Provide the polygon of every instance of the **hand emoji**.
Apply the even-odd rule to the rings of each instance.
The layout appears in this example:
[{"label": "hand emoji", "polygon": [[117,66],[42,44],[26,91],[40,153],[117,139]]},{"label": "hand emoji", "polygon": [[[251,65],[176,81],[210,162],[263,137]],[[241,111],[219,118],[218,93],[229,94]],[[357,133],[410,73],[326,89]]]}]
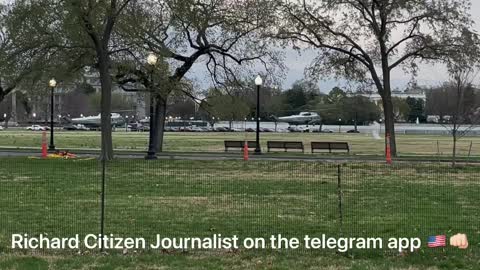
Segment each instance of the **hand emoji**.
[{"label": "hand emoji", "polygon": [[467,249],[468,247],[468,243],[467,236],[464,234],[456,234],[450,238],[450,245],[454,247],[458,247],[460,249]]}]

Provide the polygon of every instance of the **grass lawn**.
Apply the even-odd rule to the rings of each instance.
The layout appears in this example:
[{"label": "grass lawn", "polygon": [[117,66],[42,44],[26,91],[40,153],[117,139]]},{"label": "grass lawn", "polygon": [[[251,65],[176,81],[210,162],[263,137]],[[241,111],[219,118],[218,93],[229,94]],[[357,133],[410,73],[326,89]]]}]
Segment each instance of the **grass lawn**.
[{"label": "grass lawn", "polygon": [[[45,234],[58,237],[68,237],[99,232],[100,200],[100,167],[96,160],[37,160],[15,158],[0,160],[0,269],[336,269],[477,269],[480,264],[480,194],[480,167],[465,167],[454,169],[442,165],[422,164],[403,164],[392,167],[370,164],[348,164],[341,167],[343,226],[340,226],[338,202],[338,168],[336,164],[266,161],[251,162],[229,161],[169,161],[117,160],[108,164],[106,194],[106,233],[126,237],[144,237],[150,240],[157,234],[167,237],[208,237],[214,234],[244,237],[267,237],[278,234],[288,237],[320,236],[324,234],[333,237],[419,237],[423,240],[422,248],[412,253],[403,253],[385,248],[380,250],[353,250],[343,253],[327,250],[267,250],[163,251],[130,251],[124,255],[117,251],[108,251],[108,255],[100,255],[98,251],[77,250],[73,251],[14,251],[9,248],[11,233]],[[449,236],[461,232],[469,235],[470,245],[468,250],[462,251],[452,248],[426,249],[426,240],[429,235],[445,234]]]},{"label": "grass lawn", "polygon": [[[262,133],[261,138],[262,144],[265,149],[267,140],[280,140],[303,141],[306,146],[306,152],[310,153],[310,141],[342,141],[349,142],[354,155],[383,155],[384,147],[384,140],[374,140],[371,134],[345,134],[285,133]],[[176,133],[166,132],[164,151],[181,152],[224,152],[223,140],[244,140],[246,135],[249,140],[255,140],[255,133]],[[398,135],[398,153],[405,156],[416,155],[437,156],[439,152],[441,156],[451,156],[452,148],[452,139],[448,136],[400,135]],[[60,149],[76,149],[81,148],[98,149],[100,145],[100,132],[56,132],[55,145]],[[14,130],[0,131],[0,147],[18,148],[27,147],[33,147],[40,148],[42,134],[38,132]],[[113,132],[114,149],[123,150],[134,150],[143,151],[147,149],[148,139],[148,133]],[[461,140],[458,145],[458,156],[467,156],[472,141],[472,156],[480,156],[480,137],[468,137]]]}]

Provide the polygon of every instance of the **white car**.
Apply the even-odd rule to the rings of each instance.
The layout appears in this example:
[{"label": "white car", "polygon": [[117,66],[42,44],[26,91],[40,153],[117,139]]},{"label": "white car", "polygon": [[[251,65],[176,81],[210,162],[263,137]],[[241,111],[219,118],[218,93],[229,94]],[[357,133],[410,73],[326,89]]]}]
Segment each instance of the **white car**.
[{"label": "white car", "polygon": [[33,125],[29,127],[27,127],[27,130],[36,131],[46,131],[47,129],[48,128],[38,125]]},{"label": "white car", "polygon": [[2,126],[0,126],[0,131],[4,129],[4,127]]}]

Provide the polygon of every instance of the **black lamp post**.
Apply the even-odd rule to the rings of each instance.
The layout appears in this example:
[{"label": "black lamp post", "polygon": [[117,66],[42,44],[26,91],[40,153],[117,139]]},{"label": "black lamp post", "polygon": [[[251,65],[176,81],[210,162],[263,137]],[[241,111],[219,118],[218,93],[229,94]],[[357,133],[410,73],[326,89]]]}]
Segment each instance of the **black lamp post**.
[{"label": "black lamp post", "polygon": [[255,154],[261,154],[260,137],[260,89],[263,83],[262,77],[258,76],[257,77],[255,80],[255,83],[257,87],[257,96],[256,115],[256,143]]},{"label": "black lamp post", "polygon": [[51,93],[50,112],[50,140],[49,151],[55,151],[54,138],[54,90],[57,84],[56,80],[55,79],[51,79],[49,82],[49,86],[51,89]]},{"label": "black lamp post", "polygon": [[149,111],[150,117],[149,146],[147,154],[148,155],[144,158],[147,160],[155,160],[157,159],[155,146],[154,143],[155,134],[154,133],[155,129],[154,124],[155,126],[154,103],[155,102],[154,95],[154,83],[153,74],[156,63],[157,65],[158,58],[155,54],[151,53],[147,58],[147,62],[150,67],[150,82],[151,86],[149,90],[150,92],[150,106]]}]

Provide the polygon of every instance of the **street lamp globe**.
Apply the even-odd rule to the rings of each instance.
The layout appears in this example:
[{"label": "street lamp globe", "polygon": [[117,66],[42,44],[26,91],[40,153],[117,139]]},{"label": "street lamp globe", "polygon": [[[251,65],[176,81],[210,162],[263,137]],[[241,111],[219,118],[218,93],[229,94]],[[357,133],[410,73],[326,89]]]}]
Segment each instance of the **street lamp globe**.
[{"label": "street lamp globe", "polygon": [[258,75],[255,80],[255,84],[258,86],[262,86],[263,84],[263,80],[261,76],[259,75]]},{"label": "street lamp globe", "polygon": [[158,55],[157,57],[154,53],[150,53],[148,57],[147,58],[147,62],[149,65],[154,66],[157,64],[158,60]]},{"label": "street lamp globe", "polygon": [[55,79],[52,78],[49,82],[49,86],[53,88],[56,87],[57,83]]}]

